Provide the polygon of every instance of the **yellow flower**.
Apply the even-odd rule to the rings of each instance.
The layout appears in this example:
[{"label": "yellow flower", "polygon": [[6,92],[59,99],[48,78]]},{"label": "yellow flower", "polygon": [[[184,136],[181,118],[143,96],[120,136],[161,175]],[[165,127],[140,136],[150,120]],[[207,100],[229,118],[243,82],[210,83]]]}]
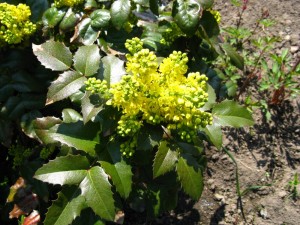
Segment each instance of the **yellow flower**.
[{"label": "yellow flower", "polygon": [[65,6],[72,7],[76,5],[78,5],[84,2],[84,0],[54,0],[54,5],[59,8]]}]

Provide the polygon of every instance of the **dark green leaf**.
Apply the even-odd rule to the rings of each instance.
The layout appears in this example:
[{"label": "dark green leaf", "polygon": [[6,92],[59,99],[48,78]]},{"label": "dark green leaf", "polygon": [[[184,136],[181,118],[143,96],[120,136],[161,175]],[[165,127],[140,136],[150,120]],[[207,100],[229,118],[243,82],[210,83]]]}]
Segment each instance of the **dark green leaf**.
[{"label": "dark green leaf", "polygon": [[64,16],[66,12],[62,10],[58,9],[54,7],[52,7],[48,9],[44,12],[42,19],[44,26],[52,28],[56,26],[62,19]]},{"label": "dark green leaf", "polygon": [[92,208],[94,212],[102,218],[109,221],[113,221],[115,217],[115,211],[113,195],[110,184],[108,180],[108,176],[100,166],[96,166],[91,168],[91,169],[87,171],[88,173],[84,180],[81,182],[80,187],[82,191],[82,195],[85,197],[87,205]]},{"label": "dark green leaf", "polygon": [[207,86],[208,100],[205,104],[201,109],[201,110],[206,111],[210,110],[216,102],[216,95],[215,91],[212,87],[211,85],[207,84]]},{"label": "dark green leaf", "polygon": [[65,31],[73,30],[75,27],[80,18],[79,14],[75,14],[72,10],[72,8],[69,8],[62,21],[60,22],[59,27],[60,30]]},{"label": "dark green leaf", "polygon": [[222,147],[222,134],[221,125],[214,121],[212,125],[209,125],[205,127],[204,131],[206,135],[207,135],[209,139],[212,143],[214,145],[219,149]]},{"label": "dark green leaf", "polygon": [[35,120],[34,125],[35,131],[38,137],[44,144],[59,143],[63,145],[67,145],[67,146],[76,148],[78,150],[82,150],[88,153],[94,155],[96,146],[99,142],[99,134],[98,136],[100,125],[97,123],[88,123],[84,125],[82,121],[79,121],[75,123],[61,123],[61,120],[51,117],[45,117],[47,118],[42,118]]},{"label": "dark green leaf", "polygon": [[58,157],[54,160],[50,161],[42,167],[36,171],[34,178],[49,183],[62,185],[69,184],[67,185],[77,184],[81,183],[87,175],[87,169],[89,168],[90,164],[87,158],[83,156],[69,155],[62,157]]},{"label": "dark green leaf", "polygon": [[23,115],[20,122],[21,127],[23,132],[28,136],[32,138],[36,138],[37,137],[35,133],[34,127],[33,123],[35,118],[42,117],[42,115],[39,111],[35,110],[37,111],[32,111],[28,113]]},{"label": "dark green leaf", "polygon": [[101,218],[94,213],[91,208],[86,208],[81,212],[80,217],[78,217],[73,221],[72,225],[105,225],[105,222],[101,220]]},{"label": "dark green leaf", "polygon": [[81,42],[85,45],[91,45],[97,40],[99,33],[99,31],[94,30],[91,25],[91,19],[89,18],[84,18],[78,25],[78,29],[79,35],[81,39]]},{"label": "dark green leaf", "polygon": [[120,149],[118,143],[115,143],[108,145],[107,149],[99,154],[100,161],[101,165],[107,174],[109,174],[116,188],[116,189],[121,196],[122,197],[126,199],[129,195],[131,191],[132,179],[132,175],[131,166],[129,165],[122,159]]},{"label": "dark green leaf", "polygon": [[110,11],[105,9],[100,9],[93,11],[93,12],[90,17],[92,21],[91,20],[91,25],[94,29],[98,30],[97,29],[101,30],[100,29],[108,26],[111,18]]},{"label": "dark green leaf", "polygon": [[191,197],[195,200],[199,199],[202,193],[203,189],[203,181],[202,172],[195,158],[190,155],[186,154],[182,154],[179,158],[179,160],[177,166],[177,173],[181,182],[184,191]]},{"label": "dark green leaf", "polygon": [[[86,92],[84,96],[81,100],[81,104],[82,110],[83,119],[84,123],[87,123],[89,121],[99,113],[103,108],[103,102],[99,95],[92,95],[91,93],[87,92]],[[95,101],[96,100],[98,101]]]},{"label": "dark green leaf", "polygon": [[73,109],[69,108],[67,109],[63,109],[62,114],[63,122],[66,123],[74,123],[80,120],[82,120],[82,116],[76,111]]},{"label": "dark green leaf", "polygon": [[57,80],[53,81],[50,86],[47,95],[47,104],[50,104],[54,102],[59,101],[66,98],[75,93],[84,85],[84,83],[87,79],[79,73],[75,71],[67,71],[61,74],[60,74]]},{"label": "dark green leaf", "polygon": [[13,135],[13,125],[10,121],[4,120],[0,118],[0,131],[1,129],[0,136],[0,143],[7,147],[10,147],[11,143],[11,139]]},{"label": "dark green leaf", "polygon": [[226,43],[222,43],[221,46],[222,48],[225,52],[227,56],[229,56],[231,63],[237,67],[238,68],[242,70],[244,69],[244,61],[243,57],[242,57],[234,50],[232,46]]},{"label": "dark green leaf", "polygon": [[30,5],[31,13],[32,13],[31,18],[30,16],[31,21],[36,22],[40,20],[42,16],[44,11],[49,8],[49,4],[47,0],[38,0],[40,1],[32,0],[26,0],[26,3],[29,7]]},{"label": "dark green leaf", "polygon": [[200,20],[200,25],[201,29],[199,29],[200,32],[203,37],[204,38],[209,40],[210,43],[214,41],[209,39],[219,35],[220,31],[219,25],[218,24],[214,16],[208,11],[204,11]]},{"label": "dark green leaf", "polygon": [[199,15],[201,11],[201,7],[200,3],[196,0],[175,0],[173,4],[172,15],[173,16],[175,21],[182,31],[188,34],[193,34],[197,29],[199,22]]},{"label": "dark green leaf", "polygon": [[232,126],[237,128],[240,127],[246,126],[250,126],[254,124],[251,114],[245,107],[239,105],[238,103],[231,100],[226,100],[214,106],[212,112],[214,119],[214,124],[215,122],[223,126]]},{"label": "dark green leaf", "polygon": [[50,40],[40,45],[32,45],[33,52],[41,63],[45,67],[55,71],[62,71],[66,70],[70,68],[72,64],[72,54],[68,47],[66,47],[63,43],[52,41],[54,40]]},{"label": "dark green leaf", "polygon": [[137,149],[146,151],[147,150],[151,150],[156,146],[158,146],[160,142],[163,137],[163,131],[160,127],[148,125],[144,125],[141,129],[139,134],[138,136],[137,145]]},{"label": "dark green leaf", "polygon": [[178,159],[178,155],[177,151],[175,151],[169,148],[168,143],[167,141],[161,141],[157,151],[154,159],[153,170],[153,174],[154,178],[155,178],[164,174],[172,170],[175,166]]},{"label": "dark green leaf", "polygon": [[95,45],[91,45],[89,46],[83,46],[79,47],[73,58],[74,62],[74,66],[76,70],[85,76],[89,76],[93,75],[98,71],[100,64],[100,57],[99,48]]},{"label": "dark green leaf", "polygon": [[122,76],[127,73],[126,72],[124,66],[124,61],[123,61],[116,57],[112,55],[109,55],[102,58],[102,61],[104,69],[104,78],[107,82],[109,86],[120,81]]},{"label": "dark green leaf", "polygon": [[158,16],[159,14],[159,0],[149,0],[150,8],[150,9],[152,12],[153,13]]},{"label": "dark green leaf", "polygon": [[115,0],[111,6],[110,13],[112,17],[112,24],[118,29],[120,29],[127,21],[130,14],[131,9],[131,5],[130,0]]},{"label": "dark green leaf", "polygon": [[86,208],[85,199],[81,194],[81,191],[75,186],[64,186],[62,190],[63,191],[60,191],[58,195],[58,199],[54,201],[48,210],[44,223],[46,225],[62,225],[71,224],[74,219],[78,216],[80,215],[82,209]]}]

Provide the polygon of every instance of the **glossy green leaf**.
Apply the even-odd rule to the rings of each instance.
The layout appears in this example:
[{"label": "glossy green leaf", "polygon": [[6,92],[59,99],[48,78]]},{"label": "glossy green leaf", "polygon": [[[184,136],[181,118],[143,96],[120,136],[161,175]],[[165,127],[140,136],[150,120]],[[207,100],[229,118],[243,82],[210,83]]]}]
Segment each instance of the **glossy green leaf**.
[{"label": "glossy green leaf", "polygon": [[207,11],[203,11],[202,18],[201,16],[200,23],[200,28],[202,29],[199,29],[200,33],[203,38],[208,40],[210,43],[214,42],[214,40],[213,38],[219,35],[220,31],[219,25],[214,16],[211,12]]},{"label": "glossy green leaf", "polygon": [[137,149],[146,151],[147,150],[151,150],[156,146],[158,146],[163,137],[163,129],[159,127],[150,125],[145,125],[141,128],[140,133],[138,136],[137,145]]},{"label": "glossy green leaf", "polygon": [[70,185],[77,184],[81,183],[87,174],[87,169],[89,168],[90,164],[87,158],[83,156],[70,155],[62,157],[58,157],[46,164],[36,171],[34,178],[46,182],[53,184],[65,185],[66,184]]},{"label": "glossy green leaf", "polygon": [[102,99],[101,99],[99,95],[94,95],[88,92],[86,92],[84,96],[81,100],[81,104],[82,110],[83,119],[84,123],[86,123],[92,119],[94,117],[103,109],[103,105],[104,103]]},{"label": "glossy green leaf", "polygon": [[81,42],[85,45],[91,45],[97,40],[99,33],[99,31],[96,31],[91,25],[91,19],[89,18],[84,18],[78,25],[78,29],[79,35]]},{"label": "glossy green leaf", "polygon": [[216,95],[215,91],[211,85],[207,84],[207,86],[208,100],[205,104],[201,109],[203,111],[207,111],[211,109],[216,102]]},{"label": "glossy green leaf", "polygon": [[34,123],[35,132],[40,140],[45,144],[58,143],[72,147],[76,148],[78,150],[82,150],[94,156],[96,147],[99,143],[99,134],[98,136],[100,125],[97,123],[89,123],[85,124],[81,121],[74,123],[61,123],[62,121],[56,118],[52,117],[47,117],[43,118],[36,119]]},{"label": "glossy green leaf", "polygon": [[195,158],[190,155],[186,154],[182,154],[178,161],[177,168],[177,173],[184,191],[191,197],[195,200],[199,199],[202,193],[203,189],[203,181],[202,172]]},{"label": "glossy green leaf", "polygon": [[110,13],[112,17],[111,20],[112,20],[112,24],[118,29],[122,28],[122,27],[127,21],[129,17],[131,10],[131,5],[130,0],[115,0],[111,6]]},{"label": "glossy green leaf", "polygon": [[104,71],[104,78],[107,82],[109,86],[120,81],[122,76],[127,73],[126,72],[124,66],[124,61],[121,60],[115,56],[111,55],[110,55],[103,57],[102,60]]},{"label": "glossy green leaf", "polygon": [[244,69],[244,61],[243,57],[242,57],[234,50],[232,46],[226,43],[222,43],[221,46],[222,48],[225,52],[227,56],[229,56],[231,63],[237,67],[238,68],[242,70]]},{"label": "glossy green leaf", "polygon": [[223,126],[231,126],[236,128],[246,126],[250,126],[254,124],[254,122],[251,113],[244,107],[240,105],[236,102],[231,100],[226,100],[214,106],[212,112],[214,120],[214,123],[217,123]]},{"label": "glossy green leaf", "polygon": [[47,104],[50,104],[54,102],[59,101],[66,98],[75,93],[83,86],[85,81],[87,80],[84,76],[79,73],[75,71],[67,71],[63,73],[59,75],[59,76],[56,80],[52,82],[49,88],[49,90],[47,94]]},{"label": "glossy green leaf", "polygon": [[80,18],[79,14],[74,13],[72,9],[73,8],[69,8],[67,12],[62,20],[59,25],[59,29],[63,31],[67,31],[72,30],[76,27],[75,26],[79,20]]},{"label": "glossy green leaf", "polygon": [[52,41],[54,40],[50,40],[40,45],[37,45],[33,44],[32,46],[33,52],[41,63],[45,67],[55,71],[62,71],[66,70],[70,68],[72,64],[72,54],[68,47],[66,47],[63,43]]},{"label": "glossy green leaf", "polygon": [[87,10],[94,9],[92,8],[97,8],[98,6],[96,0],[86,0],[85,2],[84,9]]},{"label": "glossy green leaf", "polygon": [[154,178],[155,178],[164,174],[172,170],[175,166],[178,159],[178,152],[177,154],[176,150],[170,149],[170,148],[167,141],[161,141],[157,151],[155,155],[153,167],[153,174]]},{"label": "glossy green leaf", "polygon": [[133,175],[131,170],[131,166],[128,164],[122,159],[119,145],[117,143],[113,143],[108,145],[106,150],[100,153],[99,155],[100,163],[102,167],[105,171],[111,178],[120,196],[126,199],[129,195],[131,191],[132,181],[132,177]]},{"label": "glossy green leaf", "polygon": [[48,9],[44,12],[42,19],[43,23],[44,26],[52,28],[56,26],[63,18],[66,12],[63,10],[58,9],[54,7],[52,7]]},{"label": "glossy green leaf", "polygon": [[69,108],[65,109],[63,109],[62,114],[63,122],[66,123],[74,123],[80,120],[82,120],[82,117],[76,110]]},{"label": "glossy green leaf", "polygon": [[173,4],[172,15],[173,16],[175,21],[182,31],[188,34],[193,34],[197,29],[199,22],[199,15],[201,11],[201,6],[198,0],[175,0]]},{"label": "glossy green leaf", "polygon": [[94,12],[90,15],[91,21],[91,25],[95,30],[100,29],[108,26],[111,18],[110,11],[105,9],[100,9],[93,11]]},{"label": "glossy green leaf", "polygon": [[109,221],[113,221],[115,217],[115,211],[113,195],[110,184],[108,180],[108,176],[100,166],[96,166],[91,168],[91,169],[87,171],[88,173],[84,180],[80,183],[80,188],[86,200],[87,205],[92,208],[94,212],[102,218]]},{"label": "glossy green leaf", "polygon": [[32,111],[23,115],[21,118],[20,124],[23,132],[28,136],[32,138],[37,138],[37,136],[36,136],[33,123],[36,118],[41,117],[42,117],[42,115],[39,111],[35,110],[36,111]]},{"label": "glossy green leaf", "polygon": [[58,199],[52,202],[52,204],[48,210],[46,217],[44,221],[44,225],[62,225],[71,224],[74,219],[78,216],[79,216],[81,212],[85,207],[86,209],[85,199],[81,194],[81,192],[79,188],[75,186],[64,186],[62,190],[58,194]]},{"label": "glossy green leaf", "polygon": [[85,76],[89,76],[93,75],[98,71],[100,64],[100,55],[99,48],[95,45],[91,45],[87,46],[80,46],[74,56],[74,66],[77,72],[79,72]]},{"label": "glossy green leaf", "polygon": [[214,121],[212,125],[209,125],[205,127],[204,131],[207,136],[214,146],[216,146],[217,149],[221,149],[222,145],[222,134],[221,125]]}]

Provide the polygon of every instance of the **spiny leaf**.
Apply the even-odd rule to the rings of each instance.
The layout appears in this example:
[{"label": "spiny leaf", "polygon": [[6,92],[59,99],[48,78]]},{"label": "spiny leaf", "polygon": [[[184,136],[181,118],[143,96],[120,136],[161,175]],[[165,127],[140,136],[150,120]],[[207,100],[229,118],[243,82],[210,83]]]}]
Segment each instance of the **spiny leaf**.
[{"label": "spiny leaf", "polygon": [[88,159],[83,156],[70,155],[62,157],[58,157],[54,160],[51,161],[40,168],[36,172],[34,177],[39,180],[50,183],[54,184],[58,184],[62,185],[67,184],[71,185],[72,184],[78,184],[84,179],[87,174],[87,170],[90,165]]},{"label": "spiny leaf", "polygon": [[181,182],[184,191],[191,197],[195,200],[199,199],[202,193],[203,189],[203,181],[202,172],[196,160],[190,155],[186,154],[182,154],[178,161],[177,168],[177,173]]},{"label": "spiny leaf", "polygon": [[60,74],[58,78],[50,85],[49,90],[47,94],[47,103],[45,104],[50,104],[61,100],[66,98],[75,93],[83,86],[85,81],[86,81],[86,78],[79,73],[75,71],[67,71],[61,74]]},{"label": "spiny leaf", "polygon": [[94,212],[102,218],[109,221],[113,221],[115,216],[115,209],[114,205],[113,194],[111,190],[111,186],[108,180],[108,176],[100,166],[96,166],[91,168],[91,169],[87,171],[88,173],[84,180],[80,183],[80,188],[82,191],[82,195],[85,197],[87,205],[92,208]]},{"label": "spiny leaf", "polygon": [[79,188],[75,186],[64,186],[62,190],[63,191],[60,191],[58,195],[58,199],[54,201],[48,210],[44,223],[44,225],[62,225],[71,224],[74,219],[78,216],[80,215],[81,210],[87,207],[85,203],[85,199],[81,194],[81,192]]},{"label": "spiny leaf", "polygon": [[219,149],[222,147],[222,134],[221,125],[216,122],[212,122],[214,123],[211,125],[206,126],[204,130],[205,134],[207,135],[209,139],[212,143],[213,144]]},{"label": "spiny leaf", "polygon": [[100,65],[100,57],[99,48],[95,45],[92,45],[88,46],[80,46],[74,56],[74,66],[77,71],[86,76],[90,76],[95,74],[98,70]]},{"label": "spiny leaf", "polygon": [[153,170],[153,174],[154,178],[155,178],[166,173],[167,172],[171,171],[175,166],[178,159],[178,152],[177,154],[176,150],[170,149],[170,148],[167,141],[161,141],[159,146],[154,159]]},{"label": "spiny leaf", "polygon": [[32,44],[33,52],[41,63],[45,67],[55,71],[62,71],[66,70],[70,68],[72,64],[72,54],[68,47],[66,47],[63,43],[52,41],[54,40],[50,40],[40,45],[38,45]]},{"label": "spiny leaf", "polygon": [[99,33],[99,31],[94,30],[92,26],[91,25],[91,19],[89,18],[84,18],[78,25],[78,33],[81,39],[81,42],[85,45],[91,45],[97,40]]},{"label": "spiny leaf", "polygon": [[81,100],[81,104],[82,110],[83,119],[84,123],[86,123],[88,122],[94,117],[103,109],[103,105],[104,103],[102,99],[101,99],[99,95],[94,95],[88,92],[86,92],[84,96]]},{"label": "spiny leaf", "polygon": [[65,109],[63,109],[62,114],[63,122],[68,123],[75,123],[80,120],[82,120],[82,116],[79,113],[73,109],[69,108]]},{"label": "spiny leaf", "polygon": [[214,106],[212,112],[214,120],[214,122],[216,122],[223,126],[232,126],[236,128],[246,126],[250,126],[254,124],[254,122],[250,112],[244,107],[240,105],[236,102],[231,100],[226,100]]},{"label": "spiny leaf", "polygon": [[99,154],[100,162],[106,173],[109,174],[118,192],[121,196],[121,197],[126,198],[128,197],[131,191],[132,179],[132,175],[131,166],[129,165],[122,159],[119,144],[115,143],[113,144],[108,145],[107,149]]},{"label": "spiny leaf", "polygon": [[122,76],[127,73],[126,72],[124,66],[124,61],[123,61],[116,57],[112,55],[109,55],[102,58],[102,59],[104,70],[104,79],[108,82],[108,86],[109,85],[116,83],[120,81]]}]

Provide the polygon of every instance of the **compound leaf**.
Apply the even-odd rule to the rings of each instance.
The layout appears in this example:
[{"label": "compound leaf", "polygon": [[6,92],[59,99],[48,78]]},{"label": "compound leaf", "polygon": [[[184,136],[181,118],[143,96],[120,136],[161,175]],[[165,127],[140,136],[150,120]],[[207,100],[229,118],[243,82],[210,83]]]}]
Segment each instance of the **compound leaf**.
[{"label": "compound leaf", "polygon": [[32,44],[33,52],[41,63],[44,66],[54,71],[62,71],[66,70],[70,68],[72,64],[72,54],[68,47],[67,47],[62,43],[51,40],[50,40],[40,45],[38,45]]}]

